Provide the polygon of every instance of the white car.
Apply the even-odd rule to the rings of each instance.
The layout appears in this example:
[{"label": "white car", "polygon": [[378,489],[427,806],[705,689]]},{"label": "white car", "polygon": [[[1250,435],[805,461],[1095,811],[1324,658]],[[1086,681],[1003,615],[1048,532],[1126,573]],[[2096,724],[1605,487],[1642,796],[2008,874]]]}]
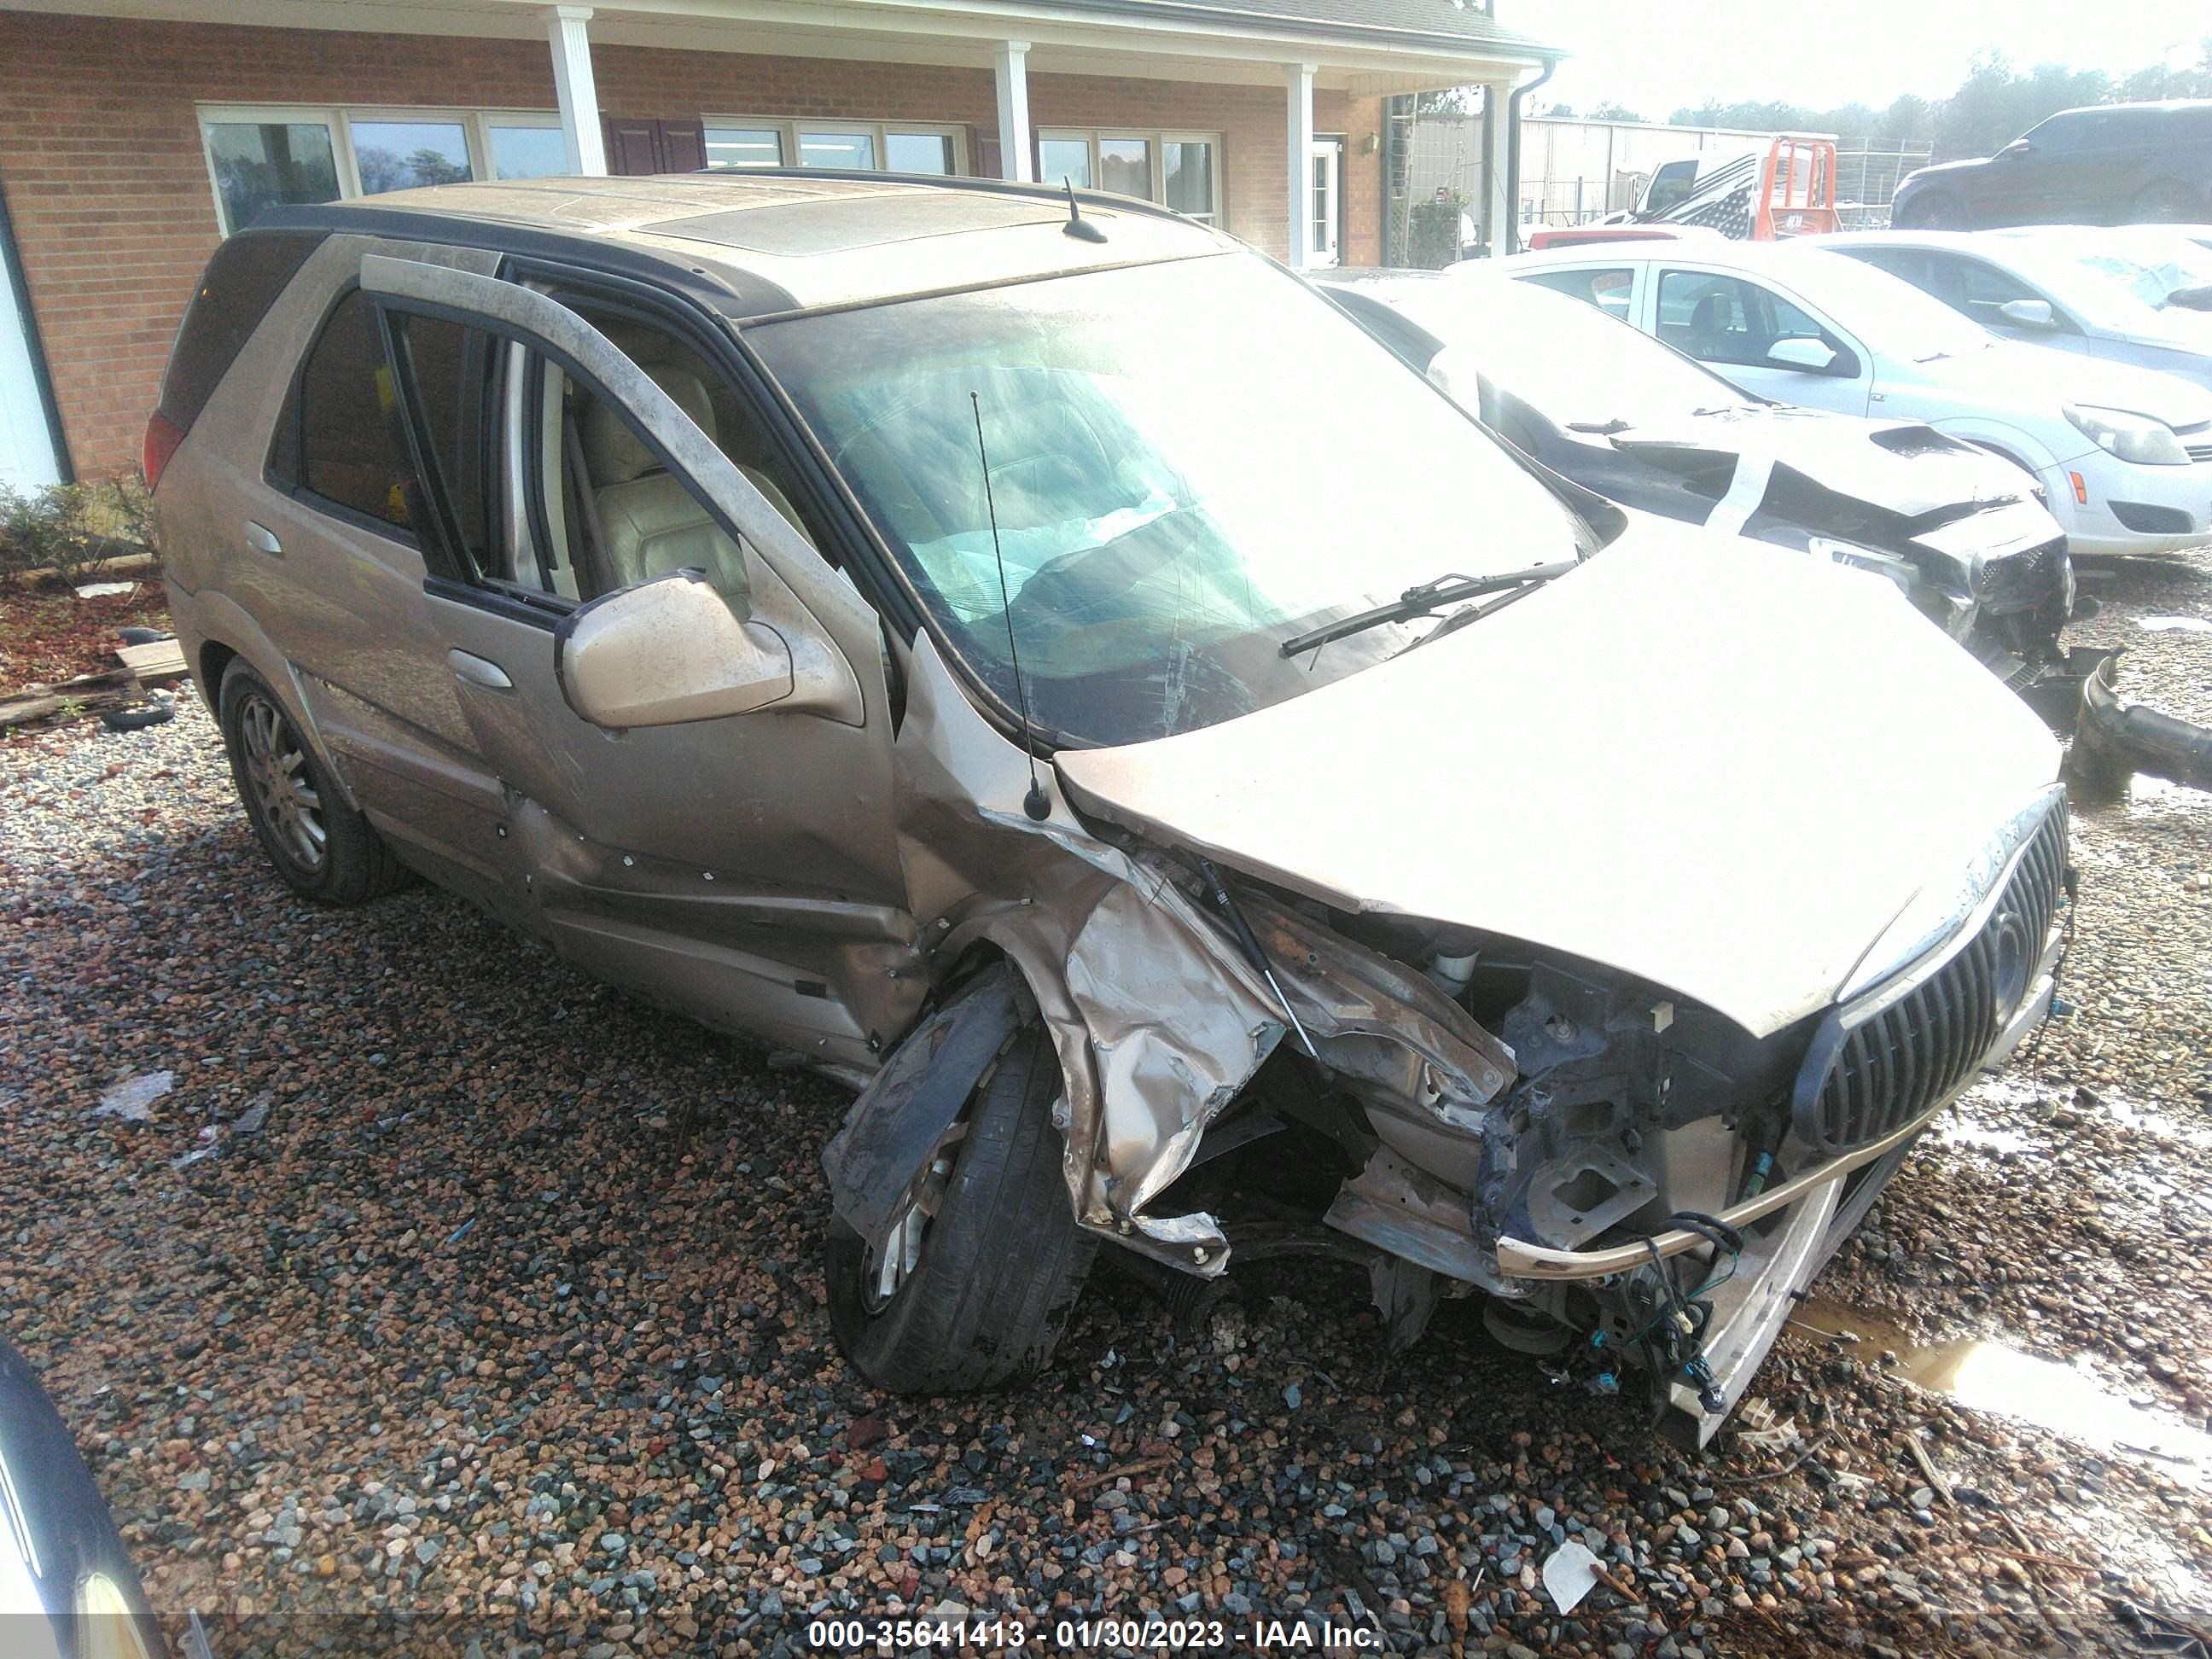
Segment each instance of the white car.
[{"label": "white car", "polygon": [[2176,550],[2212,540],[2212,392],[2171,375],[2003,340],[1898,278],[1810,242],[1762,244],[1703,241],[1597,244],[1520,255],[1496,263],[1496,270],[1589,301],[1712,367],[1740,388],[1765,398],[1856,415],[1916,419],[2008,457],[2037,477],[2076,555]]},{"label": "white car", "polygon": [[1892,231],[1851,233],[1823,238],[1822,250],[1841,252],[1894,275],[2003,337],[2172,374],[2212,389],[2212,252],[2168,226],[2089,228],[2051,226],[1969,232]]}]

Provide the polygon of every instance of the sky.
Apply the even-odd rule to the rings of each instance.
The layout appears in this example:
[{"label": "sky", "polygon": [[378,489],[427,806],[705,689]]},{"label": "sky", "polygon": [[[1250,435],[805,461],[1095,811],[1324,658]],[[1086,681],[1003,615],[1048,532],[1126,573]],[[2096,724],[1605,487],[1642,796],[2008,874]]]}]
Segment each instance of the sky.
[{"label": "sky", "polygon": [[2212,14],[2191,0],[1495,0],[1498,23],[1570,53],[1537,100],[1567,102],[1581,112],[1611,99],[1653,120],[1704,100],[1780,100],[1820,109],[1856,100],[1879,108],[1905,91],[1935,99],[1955,89],[1978,50],[1995,46],[2022,69],[2046,61],[2124,74],[2158,60],[2191,65],[2212,26]]}]

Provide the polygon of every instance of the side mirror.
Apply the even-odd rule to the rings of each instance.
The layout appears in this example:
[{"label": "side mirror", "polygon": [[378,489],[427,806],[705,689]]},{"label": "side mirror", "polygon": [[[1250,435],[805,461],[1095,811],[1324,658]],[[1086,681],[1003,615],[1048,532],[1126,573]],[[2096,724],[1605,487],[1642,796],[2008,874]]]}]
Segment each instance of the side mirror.
[{"label": "side mirror", "polygon": [[1817,373],[1826,373],[1838,362],[1838,355],[1833,349],[1817,338],[1800,337],[1781,340],[1772,344],[1766,355],[1768,362],[1778,367]]},{"label": "side mirror", "polygon": [[2017,159],[2030,153],[2033,147],[2028,139],[2021,138],[2014,141],[2002,147],[1997,154],[1998,157]]},{"label": "side mirror", "polygon": [[2048,301],[2023,299],[2005,302],[1999,308],[2000,315],[2008,321],[2024,326],[2045,330],[2056,330],[2060,326],[2053,306]]},{"label": "side mirror", "polygon": [[687,568],[606,595],[578,609],[563,621],[556,635],[556,674],[569,706],[586,721],[607,729],[659,726],[745,714],[791,698],[795,691],[793,652],[781,635],[763,623],[741,619],[700,573]]}]

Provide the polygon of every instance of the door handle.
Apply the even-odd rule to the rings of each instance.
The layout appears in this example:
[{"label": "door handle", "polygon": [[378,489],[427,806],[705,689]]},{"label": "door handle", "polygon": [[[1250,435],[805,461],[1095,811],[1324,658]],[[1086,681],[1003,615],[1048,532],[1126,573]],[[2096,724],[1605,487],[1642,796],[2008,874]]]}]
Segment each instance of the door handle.
[{"label": "door handle", "polygon": [[504,691],[513,690],[513,682],[506,672],[496,663],[458,648],[449,649],[448,661],[453,672],[459,679],[490,690]]},{"label": "door handle", "polygon": [[249,547],[254,550],[272,557],[283,557],[283,551],[280,541],[275,534],[261,524],[249,520],[245,526],[245,538]]}]

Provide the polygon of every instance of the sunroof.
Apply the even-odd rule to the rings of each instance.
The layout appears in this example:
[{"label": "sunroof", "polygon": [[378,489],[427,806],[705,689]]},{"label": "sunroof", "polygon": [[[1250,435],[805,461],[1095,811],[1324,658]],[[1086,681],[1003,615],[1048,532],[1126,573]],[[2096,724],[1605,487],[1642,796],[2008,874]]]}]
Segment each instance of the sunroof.
[{"label": "sunroof", "polygon": [[884,192],[724,210],[655,223],[653,233],[701,240],[774,256],[800,257],[835,253],[871,246],[969,231],[1057,221],[1065,210],[1051,202],[993,195],[974,190],[888,190]]}]

